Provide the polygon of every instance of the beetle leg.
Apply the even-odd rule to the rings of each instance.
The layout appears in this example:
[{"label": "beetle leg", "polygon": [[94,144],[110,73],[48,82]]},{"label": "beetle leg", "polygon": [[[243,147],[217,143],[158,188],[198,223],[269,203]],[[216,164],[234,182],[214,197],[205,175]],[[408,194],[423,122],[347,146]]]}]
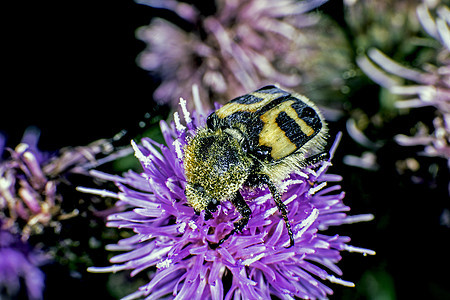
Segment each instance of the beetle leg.
[{"label": "beetle leg", "polygon": [[322,152],[317,154],[316,154],[306,158],[303,160],[299,162],[299,164],[302,168],[305,167],[314,165],[322,161],[328,160],[330,156],[328,152]]},{"label": "beetle leg", "polygon": [[291,225],[288,218],[288,214],[286,205],[282,202],[281,196],[276,187],[270,180],[267,180],[266,183],[268,186],[274,200],[285,222],[286,228],[289,236],[290,242],[290,246],[287,248],[294,246],[294,240],[293,233],[291,227]]},{"label": "beetle leg", "polygon": [[250,218],[252,212],[250,208],[243,198],[239,191],[237,192],[235,197],[231,200],[233,204],[241,215],[241,219],[234,223],[234,232],[241,232],[243,229],[247,224]]},{"label": "beetle leg", "polygon": [[217,211],[217,207],[219,203],[217,200],[214,199],[210,201],[208,205],[205,209],[205,220],[208,220],[213,218],[212,213]]},{"label": "beetle leg", "polygon": [[251,176],[249,176],[247,183],[251,186],[256,186],[265,184],[268,186],[274,200],[285,222],[286,228],[289,236],[290,242],[290,247],[294,245],[294,239],[290,223],[288,217],[287,207],[283,202],[277,188],[266,174],[254,174]]}]

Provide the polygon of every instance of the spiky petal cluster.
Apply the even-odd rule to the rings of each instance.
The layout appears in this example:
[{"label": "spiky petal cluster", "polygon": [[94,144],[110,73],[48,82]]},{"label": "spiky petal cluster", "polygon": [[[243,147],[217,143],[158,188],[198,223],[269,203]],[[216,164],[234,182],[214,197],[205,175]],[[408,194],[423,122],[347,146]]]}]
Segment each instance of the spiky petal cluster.
[{"label": "spiky petal cluster", "polygon": [[91,173],[98,177],[115,182],[120,191],[112,192],[87,188],[78,188],[82,191],[119,199],[118,205],[125,206],[128,210],[110,215],[107,226],[123,229],[132,229],[134,235],[109,246],[110,250],[126,251],[110,259],[112,266],[88,268],[93,272],[114,272],[131,269],[131,276],[145,270],[150,272],[150,281],[125,299],[141,298],[156,299],[163,297],[179,299],[269,299],[274,296],[284,299],[298,297],[308,299],[322,298],[334,291],[321,281],[329,281],[349,286],[354,284],[338,278],[343,273],[336,264],[341,259],[340,252],[345,250],[374,255],[373,251],[348,245],[350,237],[322,233],[327,227],[373,219],[372,215],[347,216],[348,207],[343,204],[344,193],[337,184],[329,184],[341,180],[340,176],[327,173],[329,161],[293,174],[282,183],[283,198],[288,210],[295,237],[295,246],[288,248],[289,239],[284,222],[267,188],[245,190],[242,194],[252,210],[252,217],[242,233],[233,235],[216,250],[209,244],[216,243],[233,228],[233,224],[240,216],[230,202],[222,202],[213,219],[205,221],[203,213],[196,215],[193,209],[187,205],[184,190],[186,183],[182,161],[182,152],[188,135],[194,134],[197,127],[204,124],[204,113],[194,113],[193,117],[183,106],[187,128],[181,125],[177,113],[173,124],[160,123],[166,146],[144,137],[140,146],[132,142],[136,156],[142,164],[143,172],[139,174],[130,171],[121,177],[96,171]]},{"label": "spiky petal cluster", "polygon": [[[136,2],[151,6],[171,10],[183,20],[183,28],[160,18],[154,18],[149,26],[141,27],[136,35],[148,45],[146,50],[141,53],[138,62],[142,68],[150,71],[161,78],[161,84],[155,92],[154,97],[158,102],[169,103],[176,107],[176,100],[194,84],[198,85],[201,99],[212,99],[219,101],[228,100],[269,83],[277,82],[285,87],[296,88],[302,80],[300,70],[305,60],[305,52],[310,53],[311,42],[305,35],[303,29],[317,23],[318,19],[307,13],[327,0],[309,0],[305,1],[287,0],[272,1],[268,0],[254,0],[246,1],[220,0],[212,1],[209,6],[215,6],[215,11],[209,14],[194,6],[181,1],[171,0],[140,0]],[[208,102],[209,108],[213,104]]]}]

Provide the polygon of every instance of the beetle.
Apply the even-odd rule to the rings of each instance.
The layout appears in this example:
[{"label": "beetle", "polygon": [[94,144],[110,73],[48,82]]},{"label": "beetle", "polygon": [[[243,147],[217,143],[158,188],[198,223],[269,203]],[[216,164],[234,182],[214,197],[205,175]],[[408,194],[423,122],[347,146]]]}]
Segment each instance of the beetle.
[{"label": "beetle", "polygon": [[235,98],[208,116],[205,127],[198,129],[194,136],[189,138],[184,150],[183,163],[187,182],[185,192],[188,204],[197,212],[205,211],[205,219],[209,219],[222,201],[230,200],[242,217],[234,223],[234,229],[218,242],[213,248],[219,246],[233,234],[242,232],[251,217],[252,212],[239,191],[244,187],[260,187],[267,186],[285,222],[291,246],[295,244],[286,206],[283,202],[278,187],[281,182],[293,172],[327,159],[328,153],[324,151],[328,134],[327,124],[322,114],[314,103],[304,96],[296,93],[283,90],[273,85],[268,85],[248,94]]}]

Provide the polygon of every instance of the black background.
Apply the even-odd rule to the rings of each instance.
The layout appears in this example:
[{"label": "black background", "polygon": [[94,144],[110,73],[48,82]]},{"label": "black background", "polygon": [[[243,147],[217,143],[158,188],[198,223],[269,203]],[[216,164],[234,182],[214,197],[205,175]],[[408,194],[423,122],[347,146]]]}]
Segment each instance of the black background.
[{"label": "black background", "polygon": [[31,125],[37,126],[42,132],[40,146],[47,150],[53,150],[65,146],[83,145],[101,137],[110,137],[125,127],[132,127],[153,107],[152,96],[154,84],[150,76],[135,64],[136,56],[145,48],[145,44],[135,38],[135,31],[138,27],[149,24],[153,10],[146,6],[137,4],[132,1],[85,1],[17,1],[4,4],[3,14],[7,16],[7,23],[3,31],[2,43],[4,51],[2,73],[2,97],[0,109],[0,131],[8,137],[8,145],[12,146],[18,143],[25,128]]}]

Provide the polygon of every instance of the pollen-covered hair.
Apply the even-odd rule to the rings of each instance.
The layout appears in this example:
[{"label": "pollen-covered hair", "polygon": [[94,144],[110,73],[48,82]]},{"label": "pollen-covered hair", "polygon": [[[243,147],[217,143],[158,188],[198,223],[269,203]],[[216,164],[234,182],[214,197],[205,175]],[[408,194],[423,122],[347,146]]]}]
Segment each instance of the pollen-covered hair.
[{"label": "pollen-covered hair", "polygon": [[184,149],[184,165],[187,182],[186,193],[188,202],[195,210],[200,211],[204,209],[212,199],[219,201],[219,202],[229,198],[241,188],[248,176],[250,163],[237,140],[220,130],[214,132],[206,128],[198,130],[195,136],[190,139]]}]

